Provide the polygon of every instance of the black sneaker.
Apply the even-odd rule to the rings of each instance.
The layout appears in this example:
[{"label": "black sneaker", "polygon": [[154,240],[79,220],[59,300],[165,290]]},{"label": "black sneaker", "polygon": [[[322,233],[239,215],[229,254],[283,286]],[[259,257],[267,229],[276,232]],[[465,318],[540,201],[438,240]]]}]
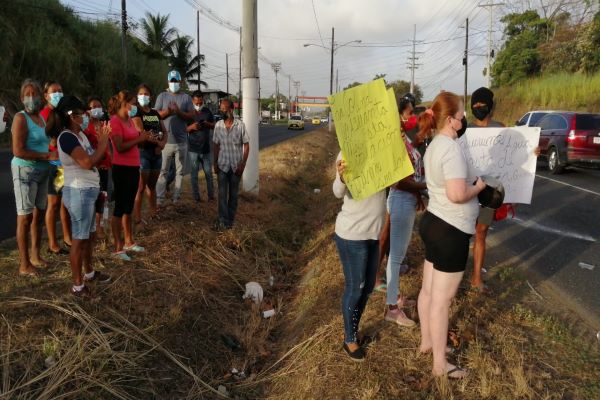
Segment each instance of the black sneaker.
[{"label": "black sneaker", "polygon": [[84,286],[79,292],[72,287],[70,291],[73,296],[78,298],[85,299],[89,299],[93,297],[93,296],[91,292],[88,287]]},{"label": "black sneaker", "polygon": [[359,362],[363,362],[365,358],[365,353],[362,347],[360,347],[356,350],[352,352],[349,348],[345,342],[343,345],[343,350],[345,351],[352,361]]},{"label": "black sneaker", "polygon": [[111,276],[102,272],[96,270],[95,272],[94,270],[94,276],[91,278],[86,278],[84,274],[84,280],[90,282],[109,283],[111,280]]}]

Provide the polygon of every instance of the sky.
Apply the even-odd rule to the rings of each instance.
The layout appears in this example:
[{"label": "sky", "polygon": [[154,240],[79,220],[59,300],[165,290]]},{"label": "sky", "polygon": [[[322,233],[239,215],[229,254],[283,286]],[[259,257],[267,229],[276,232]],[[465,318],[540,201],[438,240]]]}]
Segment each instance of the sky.
[{"label": "sky", "polygon": [[[441,90],[449,90],[460,94],[464,93],[464,69],[462,62],[465,45],[465,20],[469,17],[469,62],[468,93],[487,83],[483,71],[485,67],[490,18],[488,8],[479,7],[482,1],[466,0],[258,0],[258,31],[260,52],[264,60],[259,60],[261,97],[265,97],[275,92],[275,74],[267,61],[282,63],[279,78],[280,92],[287,96],[291,82],[291,95],[295,95],[294,81],[300,81],[299,95],[325,96],[329,93],[331,30],[335,28],[334,82],[337,74],[340,89],[353,82],[367,82],[378,74],[386,74],[386,81],[401,79],[410,81],[409,59],[412,49],[413,30],[416,24],[416,54],[418,66],[415,72],[415,83],[423,88],[425,99],[431,99]],[[138,22],[146,12],[169,14],[171,24],[181,33],[196,38],[196,6],[205,12],[200,14],[200,46],[207,65],[202,71],[202,79],[209,83],[209,88],[225,90],[227,86],[226,58],[229,53],[229,87],[231,93],[237,93],[239,85],[239,34],[232,29],[241,25],[242,0],[127,0],[128,16]],[[78,11],[82,17],[92,19],[119,18],[121,0],[60,0]],[[496,51],[500,48],[502,40],[502,25],[499,21],[501,16],[509,11],[503,7],[495,7],[493,19],[493,40]],[[209,12],[224,22],[218,23],[208,16]],[[140,28],[134,29],[133,34],[141,35]],[[318,46],[303,46],[309,42]],[[359,43],[344,44],[355,40]]]}]

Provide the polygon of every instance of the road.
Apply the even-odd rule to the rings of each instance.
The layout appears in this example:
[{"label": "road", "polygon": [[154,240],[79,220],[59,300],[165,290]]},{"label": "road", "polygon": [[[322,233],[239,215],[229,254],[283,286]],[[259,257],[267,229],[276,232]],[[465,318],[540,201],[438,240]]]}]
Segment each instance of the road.
[{"label": "road", "polygon": [[[578,314],[587,321],[592,328],[600,331],[600,170],[571,168],[561,175],[553,175],[548,172],[543,162],[539,162],[533,193],[532,205],[518,205],[516,218],[503,221],[494,224],[488,236],[488,253],[485,266],[504,265],[512,265],[526,271],[531,283],[537,288],[548,289],[557,294],[563,306]],[[582,268],[578,263],[584,263],[595,267]]]},{"label": "road", "polygon": [[[15,236],[16,224],[16,216],[14,194],[10,166],[10,162],[12,158],[12,154],[10,150],[0,149],[0,208],[1,212],[0,225],[0,240]],[[261,149],[303,134],[311,131],[321,126],[314,126],[308,123],[305,130],[287,130],[287,125],[259,125],[259,146]]]}]

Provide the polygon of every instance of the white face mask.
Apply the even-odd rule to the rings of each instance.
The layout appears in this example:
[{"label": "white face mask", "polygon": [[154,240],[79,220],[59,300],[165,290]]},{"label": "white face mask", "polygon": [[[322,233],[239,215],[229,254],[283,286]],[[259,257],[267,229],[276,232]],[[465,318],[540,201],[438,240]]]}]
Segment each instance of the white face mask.
[{"label": "white face mask", "polygon": [[138,102],[140,105],[140,106],[144,107],[150,104],[150,97],[146,95],[138,95],[137,98]]},{"label": "white face mask", "polygon": [[103,109],[101,108],[94,108],[90,110],[91,117],[95,119],[100,119],[103,115]]},{"label": "white face mask", "polygon": [[178,82],[169,82],[169,88],[171,92],[175,93],[179,91],[180,87],[180,83]]},{"label": "white face mask", "polygon": [[199,105],[194,104],[194,108],[196,111],[200,111],[202,107],[203,106]]}]

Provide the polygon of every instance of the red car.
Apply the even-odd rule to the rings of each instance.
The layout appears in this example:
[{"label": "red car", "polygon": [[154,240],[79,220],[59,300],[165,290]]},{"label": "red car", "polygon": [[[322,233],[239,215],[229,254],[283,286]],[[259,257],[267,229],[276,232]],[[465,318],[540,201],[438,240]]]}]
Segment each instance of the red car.
[{"label": "red car", "polygon": [[593,166],[600,167],[600,114],[569,112],[552,112],[543,117],[534,125],[541,128],[540,141],[541,154],[547,158],[549,170],[554,174],[560,174],[568,165]]}]

